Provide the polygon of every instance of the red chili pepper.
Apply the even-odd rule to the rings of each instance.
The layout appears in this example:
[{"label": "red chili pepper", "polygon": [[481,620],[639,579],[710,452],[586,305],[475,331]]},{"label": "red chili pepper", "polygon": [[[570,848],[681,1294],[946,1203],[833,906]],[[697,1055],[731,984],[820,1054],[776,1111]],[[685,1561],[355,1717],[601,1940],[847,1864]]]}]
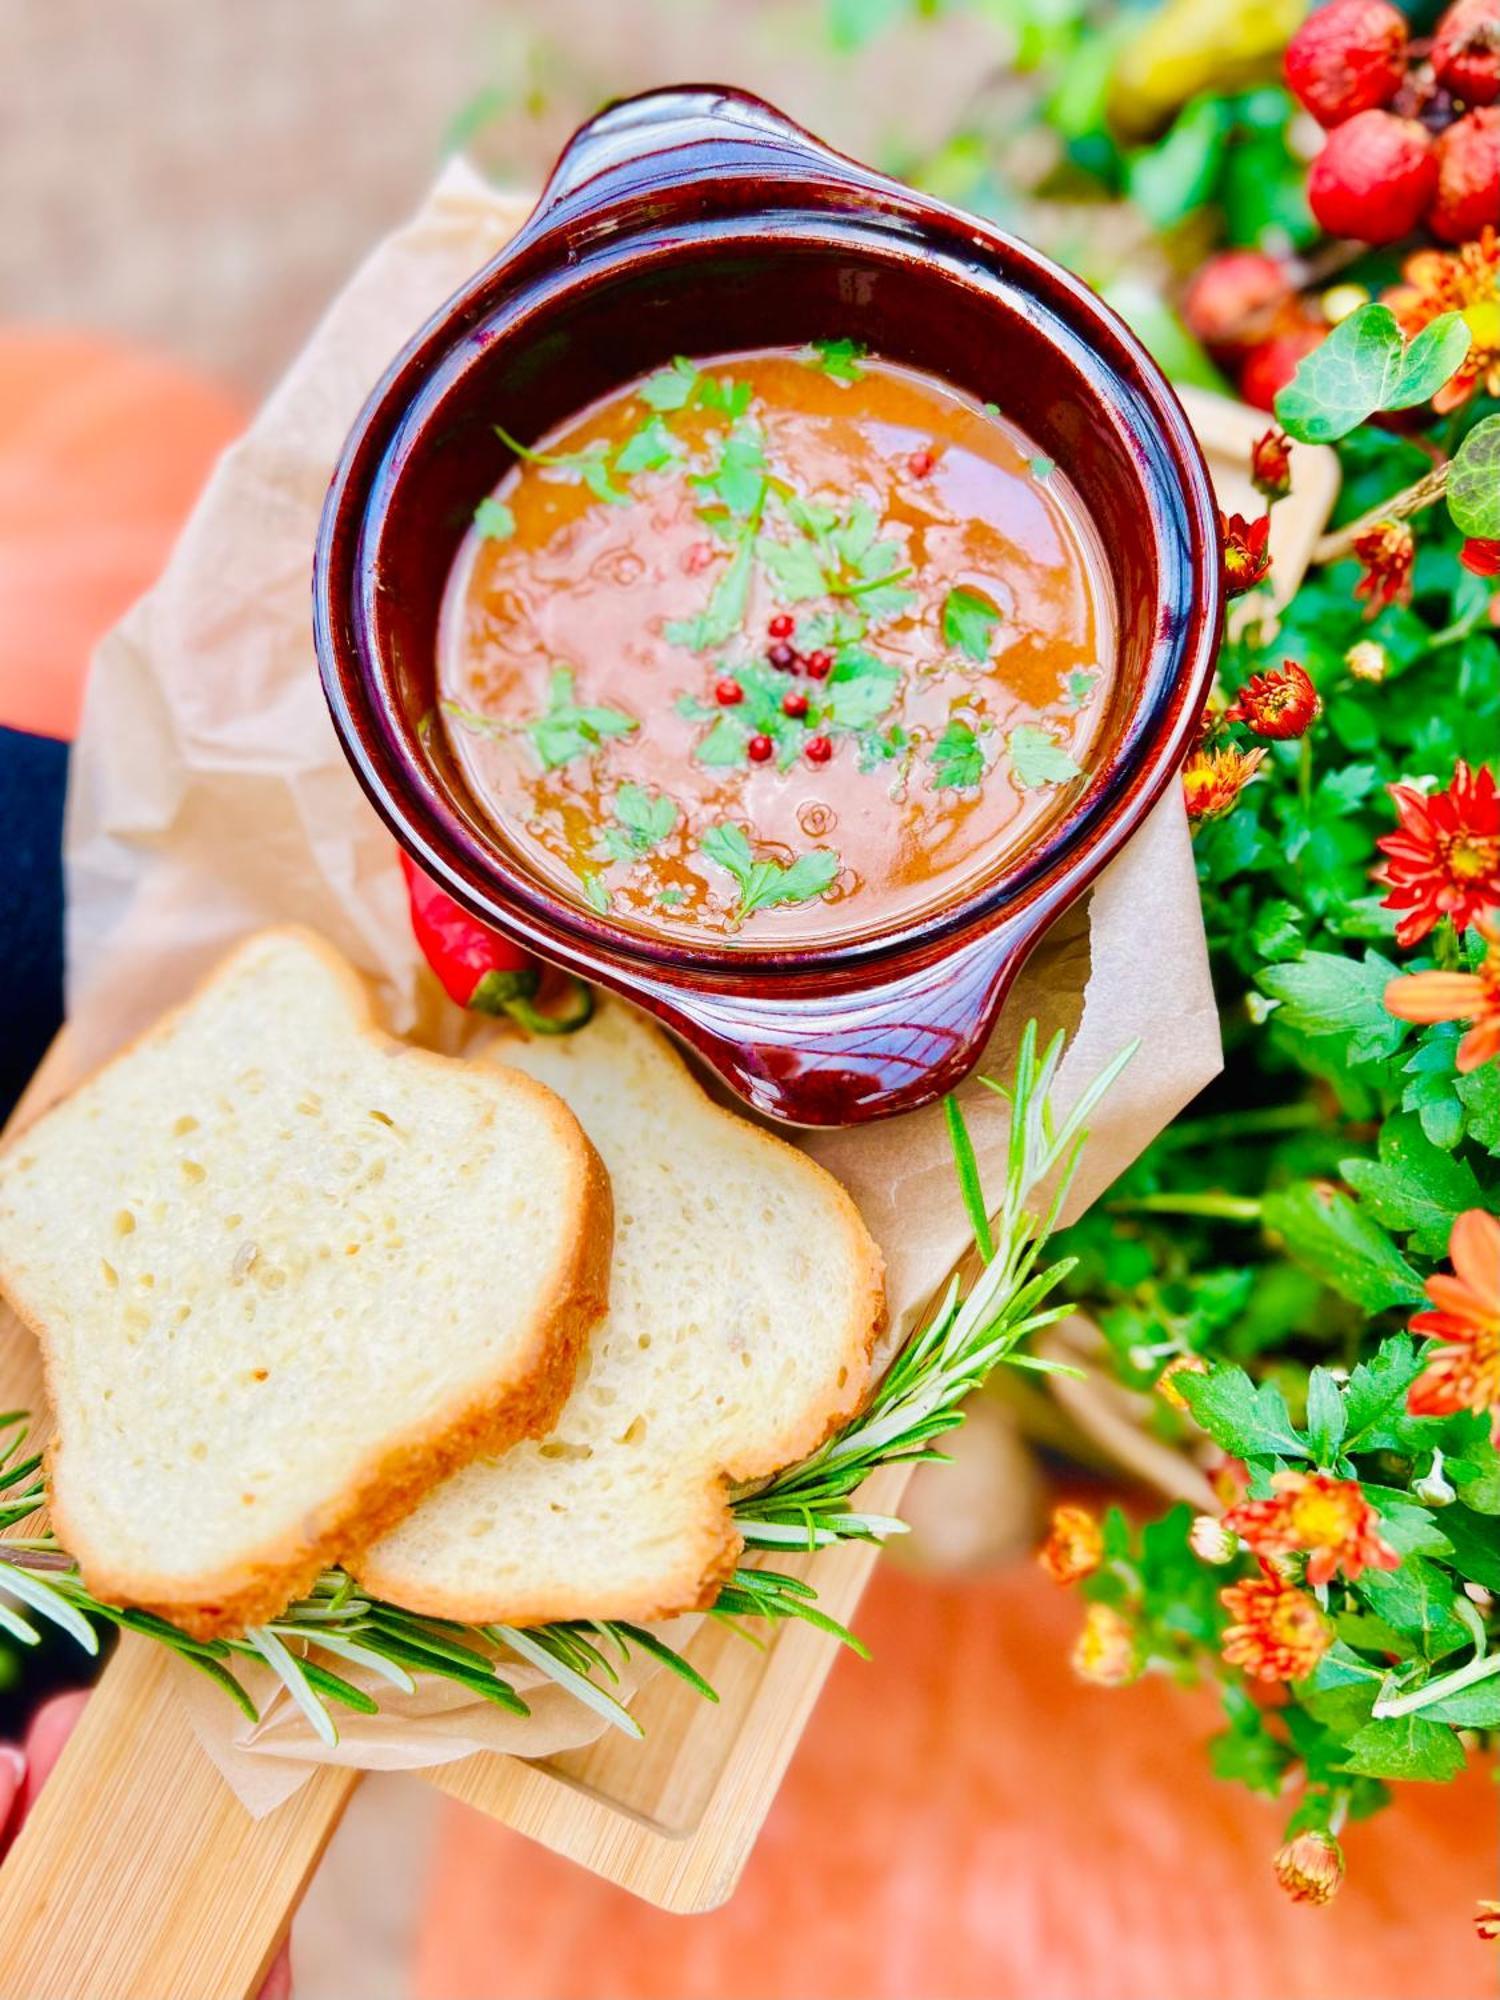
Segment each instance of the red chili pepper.
[{"label": "red chili pepper", "polygon": [[462,1007],[494,1015],[508,1015],[532,1033],[551,1034],[570,1032],[584,1025],[594,1012],[591,988],[569,975],[572,990],[568,1005],[558,1014],[545,1013],[532,1004],[542,976],[536,963],[523,949],[473,917],[403,851],[399,856],[408,889],[412,928],[419,946],[450,999]]}]

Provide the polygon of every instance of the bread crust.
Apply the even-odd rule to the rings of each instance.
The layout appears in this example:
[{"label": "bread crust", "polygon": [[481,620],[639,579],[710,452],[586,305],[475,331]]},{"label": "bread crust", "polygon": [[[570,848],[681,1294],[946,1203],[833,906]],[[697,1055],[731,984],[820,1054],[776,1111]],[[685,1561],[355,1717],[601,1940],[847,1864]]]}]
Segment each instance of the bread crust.
[{"label": "bread crust", "polygon": [[[69,1526],[67,1442],[60,1430],[45,1450],[49,1510],[55,1533],[77,1562],[85,1584],[101,1601],[151,1611],[199,1639],[231,1637],[282,1612],[332,1563],[343,1562],[396,1525],[438,1481],[476,1457],[550,1431],[568,1398],[587,1337],[607,1312],[613,1240],[613,1195],[604,1164],[576,1118],[554,1091],[516,1070],[506,1083],[524,1085],[572,1160],[578,1223],[546,1290],[551,1303],[535,1322],[524,1351],[484,1393],[458,1398],[410,1436],[370,1452],[343,1493],[323,1503],[298,1532],[285,1532],[223,1570],[172,1580],[115,1567]],[[280,926],[255,933],[233,949],[176,1005],[58,1101],[65,1103],[151,1038],[176,1024],[210,989],[237,973],[243,961],[272,942],[293,940],[319,957],[344,991],[354,1032],[445,1078],[457,1068],[481,1083],[495,1073],[490,1065],[461,1062],[403,1043],[380,1027],[366,983],[326,941],[300,926]],[[0,1262],[0,1291],[38,1340],[50,1405],[57,1409],[51,1341],[41,1314],[30,1310],[10,1266]],[[54,1105],[25,1127],[28,1141],[58,1106]],[[19,1132],[0,1147],[0,1160],[20,1141]]]},{"label": "bread crust", "polygon": [[[694,1116],[710,1115],[735,1131],[737,1144],[750,1134],[767,1150],[791,1158],[800,1177],[821,1182],[834,1212],[831,1222],[842,1231],[852,1267],[851,1301],[842,1362],[844,1381],[837,1395],[806,1411],[802,1420],[726,1465],[710,1469],[704,1482],[691,1547],[674,1576],[659,1579],[650,1591],[624,1585],[602,1600],[560,1590],[481,1595],[452,1591],[384,1567],[374,1549],[351,1565],[365,1590],[419,1613],[470,1623],[504,1623],[519,1627],[555,1621],[606,1618],[645,1622],[709,1608],[740,1562],[745,1546],[731,1519],[734,1491],[758,1483],[813,1452],[863,1405],[873,1356],[887,1322],[883,1258],[852,1199],[837,1179],[786,1140],[714,1102],[668,1036],[631,1010],[632,1029],[655,1044],[698,1098]],[[621,1002],[602,1001],[599,1015],[623,1011]],[[490,1045],[502,1058],[509,1034]]]}]

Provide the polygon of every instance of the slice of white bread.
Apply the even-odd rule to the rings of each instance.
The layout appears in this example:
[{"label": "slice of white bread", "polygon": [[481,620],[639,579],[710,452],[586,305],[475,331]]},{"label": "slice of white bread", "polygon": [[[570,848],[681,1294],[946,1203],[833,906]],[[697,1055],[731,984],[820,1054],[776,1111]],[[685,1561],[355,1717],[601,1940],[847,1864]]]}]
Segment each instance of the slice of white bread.
[{"label": "slice of white bread", "polygon": [[500,1038],[488,1053],[546,1082],[570,1103],[603,1156],[615,1191],[617,1227],[610,1314],[592,1337],[573,1392],[551,1437],[472,1462],[351,1565],[368,1591],[422,1612],[467,1620],[521,1624],[594,1616],[645,1619],[702,1606],[732,1569],[741,1547],[727,1504],[729,1484],[762,1478],[808,1452],[861,1401],[883,1312],[883,1261],[846,1192],[792,1146],[710,1103],[665,1037],[620,1003],[605,1002],[589,1027],[565,1039]]},{"label": "slice of white bread", "polygon": [[550,1429],[566,1397],[586,1335],[606,1309],[612,1228],[608,1178],[571,1112],[550,1092],[519,1073],[415,1051],[377,1030],[361,980],[329,947],[300,930],[268,930],[243,943],[186,1002],[0,1153],[0,1285],[41,1341],[58,1432],[48,1467],[53,1525],[99,1597],[150,1608],[200,1637],[232,1632],[276,1614],[331,1562],[387,1529],[441,1477],[474,1455]]}]

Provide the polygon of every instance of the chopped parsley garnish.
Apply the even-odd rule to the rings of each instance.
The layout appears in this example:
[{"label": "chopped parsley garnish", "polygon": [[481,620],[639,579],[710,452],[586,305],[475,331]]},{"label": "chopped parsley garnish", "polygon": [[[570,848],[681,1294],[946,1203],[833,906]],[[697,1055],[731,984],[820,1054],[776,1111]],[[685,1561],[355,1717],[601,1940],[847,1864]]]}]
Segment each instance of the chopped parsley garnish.
[{"label": "chopped parsley garnish", "polygon": [[557,768],[579,757],[591,756],[605,739],[627,736],[639,726],[635,720],[616,709],[578,704],[575,698],[575,676],[572,668],[558,667],[549,676],[549,694],[547,711],[527,724],[525,732],[547,770]]},{"label": "chopped parsley garnish", "polygon": [[669,836],[677,824],[680,812],[674,801],[662,794],[653,794],[637,784],[625,782],[614,795],[610,805],[614,823],[604,829],[603,845],[611,860],[630,862],[650,852]]},{"label": "chopped parsley garnish", "polygon": [[968,722],[953,717],[933,746],[930,756],[933,789],[967,789],[979,785],[986,769],[983,749],[975,730]]},{"label": "chopped parsley garnish", "polygon": [[1098,672],[1082,669],[1076,669],[1069,672],[1064,681],[1064,695],[1068,707],[1075,710],[1082,707],[1089,697],[1098,679]]},{"label": "chopped parsley garnish", "polygon": [[608,463],[609,449],[607,440],[599,439],[575,452],[565,453],[545,453],[523,445],[497,423],[494,428],[501,441],[522,460],[563,474],[584,484],[597,498],[615,505],[628,504],[629,495],[613,483]]},{"label": "chopped parsley garnish", "polygon": [[669,366],[650,377],[637,392],[641,400],[657,412],[681,410],[691,402],[701,378],[695,365],[685,357],[677,356]]},{"label": "chopped parsley garnish", "polygon": [[1007,745],[1015,775],[1024,788],[1031,789],[1054,783],[1063,783],[1080,776],[1080,769],[1049,730],[1033,724],[1020,724],[1010,732]]},{"label": "chopped parsley garnish", "polygon": [[657,900],[660,906],[666,908],[675,908],[686,900],[686,891],[679,886],[671,885],[661,889],[658,894]]},{"label": "chopped parsley garnish", "polygon": [[1003,615],[988,598],[969,588],[958,586],[949,591],[942,606],[941,627],[944,642],[978,664],[989,660],[993,634]]},{"label": "chopped parsley garnish", "polygon": [[748,602],[754,558],[754,540],[750,532],[741,535],[730,562],[715,583],[704,611],[689,619],[669,621],[663,630],[668,641],[700,652],[726,644],[742,627]]},{"label": "chopped parsley garnish", "polygon": [[1056,469],[1055,461],[1046,455],[1039,454],[1030,459],[1029,468],[1033,476],[1040,482],[1045,482]]},{"label": "chopped parsley garnish", "polygon": [[614,463],[614,475],[623,476],[637,472],[658,470],[678,459],[681,455],[678,443],[660,416],[655,416],[640,426],[627,438],[617,454]]},{"label": "chopped parsley garnish", "polygon": [[592,871],[583,875],[581,879],[582,894],[589,905],[601,914],[607,913],[611,903],[610,893],[601,876],[596,872]]},{"label": "chopped parsley garnish", "polygon": [[846,384],[851,384],[863,379],[863,371],[857,364],[867,351],[864,344],[849,338],[811,342],[809,365],[819,368],[836,381]]},{"label": "chopped parsley garnish", "polygon": [[692,484],[709,504],[710,514],[715,503],[734,519],[745,520],[758,516],[764,499],[766,482],[763,438],[758,426],[739,417],[733,424],[722,446],[717,463],[709,472],[692,475]]},{"label": "chopped parsley garnish", "polygon": [[475,510],[474,523],[481,536],[486,539],[505,540],[514,535],[516,526],[514,514],[509,506],[491,496],[481,500]]},{"label": "chopped parsley garnish", "polygon": [[741,922],[757,909],[812,900],[824,894],[837,878],[841,864],[838,854],[830,849],[813,849],[786,865],[770,857],[756,857],[743,830],[725,821],[708,829],[700,845],[704,857],[725,869],[739,885],[740,896],[733,913]]},{"label": "chopped parsley garnish", "polygon": [[470,733],[491,737],[499,737],[513,733],[515,725],[508,722],[469,708],[451,699],[443,698],[438,705],[442,712]]},{"label": "chopped parsley garnish", "polygon": [[839,651],[827,683],[828,707],[820,719],[835,728],[856,731],[866,729],[887,712],[896,700],[903,676],[899,667],[852,646]]}]

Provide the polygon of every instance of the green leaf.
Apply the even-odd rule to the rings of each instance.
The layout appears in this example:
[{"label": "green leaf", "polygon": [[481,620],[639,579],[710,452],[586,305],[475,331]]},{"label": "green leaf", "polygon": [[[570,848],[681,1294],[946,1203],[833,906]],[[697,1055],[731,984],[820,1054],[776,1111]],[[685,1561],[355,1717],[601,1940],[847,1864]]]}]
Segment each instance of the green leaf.
[{"label": "green leaf", "polygon": [[1500,538],[1500,413],[1486,417],[1468,433],[1451,463],[1447,491],[1448,508],[1454,522],[1465,536],[1484,539]]},{"label": "green leaf", "polygon": [[1411,1336],[1403,1332],[1385,1339],[1369,1361],[1360,1363],[1352,1370],[1344,1392],[1346,1422],[1345,1451],[1382,1448],[1379,1440],[1385,1435],[1387,1420],[1394,1413],[1404,1413],[1406,1391],[1424,1367]]},{"label": "green leaf", "polygon": [[1407,1029],[1384,1008],[1385,985],[1397,974],[1397,966],[1372,949],[1360,960],[1338,953],[1308,951],[1296,960],[1270,967],[1258,975],[1257,983],[1265,993],[1281,1002],[1281,1017],[1287,1025],[1311,1036],[1336,1035],[1346,1039],[1349,1061],[1377,1061],[1395,1052]]},{"label": "green leaf", "polygon": [[1222,98],[1205,94],[1190,102],[1158,145],[1135,152],[1126,163],[1126,192],[1158,230],[1167,230],[1210,199],[1220,172],[1233,121],[1229,104]]},{"label": "green leaf", "polygon": [[643,402],[657,412],[683,409],[693,398],[700,380],[698,371],[692,362],[681,356],[675,358],[669,367],[650,377],[637,392]]},{"label": "green leaf", "polygon": [[526,733],[546,769],[558,768],[578,757],[592,755],[605,739],[623,736],[638,728],[633,718],[605,706],[580,706],[574,698],[575,676],[571,668],[556,668],[550,676],[548,710],[526,725]]},{"label": "green leaf", "polygon": [[1464,1577],[1493,1591],[1500,1591],[1500,1521],[1496,1517],[1475,1512],[1460,1502],[1442,1509],[1441,1527],[1450,1548],[1454,1565]]},{"label": "green leaf", "polygon": [[810,365],[819,367],[832,378],[844,384],[851,384],[862,379],[864,371],[857,364],[866,351],[863,344],[851,338],[832,339],[811,342]]},{"label": "green leaf", "polygon": [[1500,1680],[1491,1678],[1433,1702],[1421,1710],[1421,1717],[1429,1723],[1446,1725],[1451,1728],[1500,1729]]},{"label": "green leaf", "polygon": [[1426,1557],[1413,1555],[1405,1557],[1397,1569],[1389,1571],[1367,1571],[1354,1586],[1356,1596],[1397,1632],[1414,1639],[1428,1657],[1436,1657],[1465,1643],[1468,1630],[1452,1610],[1456,1590],[1448,1571]]},{"label": "green leaf", "polygon": [[660,417],[656,416],[639,427],[625,442],[616,456],[614,469],[617,474],[626,475],[640,471],[659,470],[681,456],[677,442]]},{"label": "green leaf", "polygon": [[840,652],[826,684],[829,708],[829,719],[838,728],[856,730],[868,728],[889,710],[896,698],[902,681],[902,669],[857,648],[846,648]]},{"label": "green leaf", "polygon": [[1409,407],[1429,399],[1459,368],[1470,346],[1471,332],[1460,315],[1451,312],[1433,320],[1407,348],[1391,308],[1371,301],[1348,316],[1300,363],[1293,379],[1275,398],[1277,419],[1292,438],[1311,443],[1330,443],[1349,434],[1375,412]]},{"label": "green leaf", "polygon": [[1367,1722],[1347,1741],[1344,1771],[1385,1779],[1443,1782],[1453,1779],[1464,1766],[1463,1748],[1451,1729],[1415,1714],[1401,1717]]},{"label": "green leaf", "polygon": [[1183,1373],[1174,1379],[1198,1425],[1229,1454],[1240,1457],[1309,1457],[1308,1445],[1294,1427],[1281,1389],[1271,1380],[1256,1385],[1244,1369],[1232,1364],[1220,1364],[1203,1374]]},{"label": "green leaf", "polygon": [[614,825],[605,830],[605,845],[613,860],[629,861],[649,852],[669,836],[678,822],[679,812],[675,803],[663,794],[653,794],[637,784],[628,783],[620,786],[610,802]]},{"label": "green leaf", "polygon": [[948,591],[941,609],[941,630],[945,644],[955,648],[977,664],[988,661],[993,633],[1001,621],[1002,614],[990,599],[961,585]]},{"label": "green leaf", "polygon": [[710,650],[722,646],[740,630],[744,620],[752,577],[754,550],[752,538],[742,534],[730,562],[715,583],[704,612],[690,619],[671,621],[664,628],[669,643],[682,645],[696,651]]},{"label": "green leaf", "polygon": [[1338,1190],[1320,1182],[1300,1182],[1266,1195],[1261,1215],[1266,1228],[1282,1237],[1291,1256],[1341,1295],[1370,1312],[1423,1300],[1420,1278],[1378,1224]]},{"label": "green leaf", "polygon": [[1335,1378],[1326,1367],[1314,1367],[1309,1374],[1306,1404],[1307,1435],[1312,1457],[1318,1465],[1329,1466],[1334,1462],[1346,1429],[1346,1414],[1344,1401]]},{"label": "green leaf", "polygon": [[985,764],[983,749],[972,726],[961,719],[953,718],[934,744],[930,756],[934,789],[964,789],[979,785],[984,776]]},{"label": "green leaf", "polygon": [[780,598],[792,603],[816,599],[828,594],[828,580],[815,546],[805,540],[787,544],[762,536],[757,545],[758,554],[773,582]]},{"label": "green leaf", "polygon": [[1025,789],[1035,789],[1052,783],[1066,783],[1081,775],[1079,768],[1050,731],[1036,724],[1020,724],[1012,730],[1007,740],[1007,747],[1015,777]]},{"label": "green leaf", "polygon": [[475,510],[474,517],[475,526],[482,537],[488,539],[505,540],[514,535],[516,525],[514,515],[509,506],[492,496],[481,500]]},{"label": "green leaf", "polygon": [[1340,1172],[1372,1215],[1386,1228],[1410,1234],[1413,1248],[1425,1256],[1441,1258],[1446,1252],[1453,1221],[1460,1212],[1483,1204],[1484,1194],[1470,1164],[1430,1142],[1417,1115],[1403,1114],[1387,1119],[1380,1133],[1378,1162],[1354,1158],[1340,1163]]},{"label": "green leaf", "polygon": [[700,846],[706,858],[725,868],[739,884],[741,895],[736,913],[742,920],[758,909],[785,903],[810,900],[824,893],[837,877],[841,863],[838,855],[830,849],[813,849],[786,866],[769,857],[757,859],[743,830],[728,821],[707,829]]},{"label": "green leaf", "polygon": [[1088,699],[1099,678],[1097,671],[1075,669],[1068,673],[1064,681],[1064,696],[1067,707],[1074,710],[1081,708]]}]

